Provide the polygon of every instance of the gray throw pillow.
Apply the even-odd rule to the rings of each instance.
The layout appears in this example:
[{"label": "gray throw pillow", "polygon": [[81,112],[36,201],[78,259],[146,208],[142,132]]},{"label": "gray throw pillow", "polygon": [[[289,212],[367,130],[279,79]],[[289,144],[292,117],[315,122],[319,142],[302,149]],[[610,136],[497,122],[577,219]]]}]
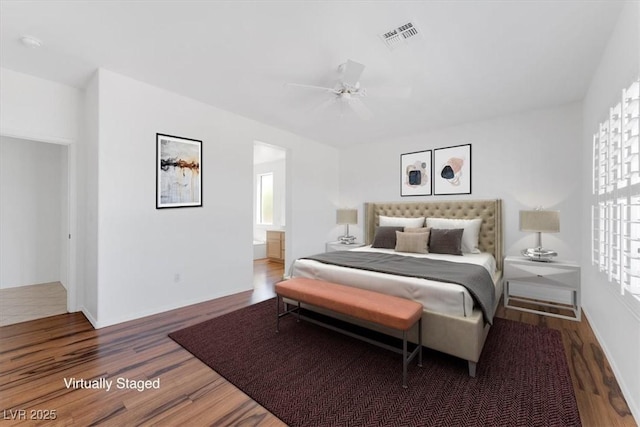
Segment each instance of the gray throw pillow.
[{"label": "gray throw pillow", "polygon": [[429,253],[435,253],[457,255],[462,255],[462,236],[465,229],[440,229],[432,228],[430,232],[429,247]]},{"label": "gray throw pillow", "polygon": [[404,227],[385,226],[377,227],[372,246],[374,248],[395,249],[396,243],[396,231],[403,231]]}]

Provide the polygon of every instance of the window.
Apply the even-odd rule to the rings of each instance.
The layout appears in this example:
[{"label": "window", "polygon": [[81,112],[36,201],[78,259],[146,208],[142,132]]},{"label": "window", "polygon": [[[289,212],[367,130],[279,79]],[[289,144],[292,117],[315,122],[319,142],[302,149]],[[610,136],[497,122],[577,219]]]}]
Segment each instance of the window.
[{"label": "window", "polygon": [[273,173],[258,174],[257,191],[257,208],[258,206],[257,215],[257,223],[264,225],[273,225]]},{"label": "window", "polygon": [[610,282],[619,285],[622,294],[629,293],[640,301],[640,116],[640,78],[622,91],[622,101],[610,109],[609,119],[601,124],[593,139],[593,187],[594,203],[592,207],[592,263],[598,266],[600,271],[606,274]]}]

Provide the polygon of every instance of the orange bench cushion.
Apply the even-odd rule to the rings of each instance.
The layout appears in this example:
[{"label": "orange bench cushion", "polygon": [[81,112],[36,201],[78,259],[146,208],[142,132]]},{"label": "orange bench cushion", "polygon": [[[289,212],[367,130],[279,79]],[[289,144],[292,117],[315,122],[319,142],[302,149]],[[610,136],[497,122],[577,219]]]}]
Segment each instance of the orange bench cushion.
[{"label": "orange bench cushion", "polygon": [[422,316],[423,306],[417,302],[397,297],[366,290],[314,279],[298,277],[277,283],[275,287],[277,295],[323,308],[336,312],[399,330],[407,330],[417,322]]}]

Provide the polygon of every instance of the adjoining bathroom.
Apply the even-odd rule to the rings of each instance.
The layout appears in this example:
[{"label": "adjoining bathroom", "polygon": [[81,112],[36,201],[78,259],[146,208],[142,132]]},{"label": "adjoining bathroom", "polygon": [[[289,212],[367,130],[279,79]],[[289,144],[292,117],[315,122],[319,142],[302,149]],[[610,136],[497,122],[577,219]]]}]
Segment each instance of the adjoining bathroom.
[{"label": "adjoining bathroom", "polygon": [[280,257],[269,256],[267,249],[267,231],[273,231],[284,232],[285,226],[285,214],[286,152],[283,148],[257,141],[254,144],[254,229],[253,233],[254,247],[254,259],[271,258],[280,259]]},{"label": "adjoining bathroom", "polygon": [[285,192],[286,184],[286,149],[262,142],[254,141],[254,188],[253,241],[254,283],[264,283],[265,279],[260,272],[268,270],[273,277],[275,272],[281,278],[284,267],[285,249],[285,216],[286,196]]},{"label": "adjoining bathroom", "polygon": [[253,243],[253,259],[255,260],[262,259],[266,258],[266,241],[262,241],[257,239],[254,236]]}]

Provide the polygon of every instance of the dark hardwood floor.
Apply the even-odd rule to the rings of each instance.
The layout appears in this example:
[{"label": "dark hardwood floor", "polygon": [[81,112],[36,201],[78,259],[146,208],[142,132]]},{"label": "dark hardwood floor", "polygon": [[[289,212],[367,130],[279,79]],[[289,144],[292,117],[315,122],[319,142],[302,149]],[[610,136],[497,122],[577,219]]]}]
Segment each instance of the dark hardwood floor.
[{"label": "dark hardwood floor", "polygon": [[[283,425],[278,419],[170,339],[168,333],[272,297],[274,284],[283,276],[282,265],[261,259],[255,263],[254,276],[255,291],[238,294],[98,330],[94,330],[81,313],[67,314],[0,328],[0,425],[48,425],[73,426],[106,425],[122,426],[139,425],[197,426],[204,425],[262,426]],[[576,322],[505,309],[501,306],[496,314],[500,317],[559,329],[562,333],[583,426],[632,426],[636,425],[622,396],[610,367],[586,319]],[[161,378],[160,388],[141,392],[134,389],[80,389],[66,388],[65,379],[94,379],[102,378],[141,380]],[[48,416],[54,420],[34,420]]]}]

